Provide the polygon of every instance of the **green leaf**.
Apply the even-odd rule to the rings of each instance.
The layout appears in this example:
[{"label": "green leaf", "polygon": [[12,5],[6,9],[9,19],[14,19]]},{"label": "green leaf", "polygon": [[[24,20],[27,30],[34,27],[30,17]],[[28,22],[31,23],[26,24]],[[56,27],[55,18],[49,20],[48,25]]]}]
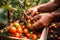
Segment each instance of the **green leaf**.
[{"label": "green leaf", "polygon": [[2,8],[0,8],[0,23],[7,23],[7,10]]}]

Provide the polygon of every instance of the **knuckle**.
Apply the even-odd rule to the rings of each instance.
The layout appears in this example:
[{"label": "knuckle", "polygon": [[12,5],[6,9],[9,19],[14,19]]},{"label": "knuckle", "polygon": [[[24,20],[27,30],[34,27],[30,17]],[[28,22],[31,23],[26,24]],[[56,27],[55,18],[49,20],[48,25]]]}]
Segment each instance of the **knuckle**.
[{"label": "knuckle", "polygon": [[40,26],[44,27],[48,26],[43,22],[39,22],[39,24],[42,24]]}]

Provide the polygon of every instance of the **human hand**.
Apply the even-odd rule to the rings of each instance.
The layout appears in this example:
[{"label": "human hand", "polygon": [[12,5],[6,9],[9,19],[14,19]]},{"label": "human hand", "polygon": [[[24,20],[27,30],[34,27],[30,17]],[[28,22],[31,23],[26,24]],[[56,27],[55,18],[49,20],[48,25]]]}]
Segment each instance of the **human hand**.
[{"label": "human hand", "polygon": [[27,15],[32,15],[33,16],[35,12],[39,11],[37,9],[37,7],[33,7],[31,8],[26,11]]},{"label": "human hand", "polygon": [[53,18],[53,15],[52,15],[48,13],[43,13],[45,14],[40,14],[36,16],[35,16],[32,18],[30,19],[33,20],[39,19],[37,22],[33,23],[31,27],[28,27],[32,30],[39,30],[41,28],[47,27],[49,25]]}]

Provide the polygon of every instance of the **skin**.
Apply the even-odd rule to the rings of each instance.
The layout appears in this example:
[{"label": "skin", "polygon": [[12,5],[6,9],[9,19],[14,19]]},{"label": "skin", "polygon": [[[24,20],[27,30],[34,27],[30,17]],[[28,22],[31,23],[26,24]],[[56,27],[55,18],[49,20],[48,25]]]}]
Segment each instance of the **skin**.
[{"label": "skin", "polygon": [[55,1],[51,1],[47,3],[40,5],[33,7],[27,10],[28,15],[30,12],[32,14],[37,11],[42,12],[52,12],[56,10],[60,7],[60,1],[58,0],[53,0]]},{"label": "skin", "polygon": [[[58,0],[54,0],[54,1],[46,3],[46,4],[39,5],[32,8],[28,9],[26,13],[28,14],[35,15],[33,14],[37,11],[38,12],[49,12],[47,13],[41,14],[36,16],[31,19],[31,20],[39,18],[39,20],[33,24],[32,25],[31,27],[28,27],[32,30],[40,30],[38,29],[43,28],[49,26],[49,25],[52,21],[54,19],[55,20],[60,18],[60,10],[58,10],[60,6],[60,1]],[[57,18],[56,19],[56,17],[57,17]],[[38,27],[38,28],[37,29],[37,27]]]}]

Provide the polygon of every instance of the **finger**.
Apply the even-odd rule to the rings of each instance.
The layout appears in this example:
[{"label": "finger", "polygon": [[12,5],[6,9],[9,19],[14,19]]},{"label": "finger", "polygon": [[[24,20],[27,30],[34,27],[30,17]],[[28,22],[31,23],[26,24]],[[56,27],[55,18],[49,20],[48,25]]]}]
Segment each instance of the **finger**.
[{"label": "finger", "polygon": [[48,26],[52,20],[52,15],[50,14],[42,14],[41,18],[36,22],[34,24],[33,23],[31,27],[33,30],[35,29],[39,30],[37,29],[43,28]]},{"label": "finger", "polygon": [[34,13],[37,11],[32,11],[31,16],[34,16]]},{"label": "finger", "polygon": [[34,15],[36,11],[31,10],[27,10],[26,13],[28,15],[34,16]]},{"label": "finger", "polygon": [[26,10],[26,14],[28,15],[32,13],[33,10]]},{"label": "finger", "polygon": [[36,29],[37,30],[41,28],[43,28],[47,26],[46,24],[45,26],[45,22],[47,25],[46,21],[48,20],[44,20],[47,18],[44,16],[42,17],[38,20],[38,21],[33,24],[32,25],[32,30]]},{"label": "finger", "polygon": [[34,16],[38,15],[38,12],[36,11],[32,11],[31,15]]},{"label": "finger", "polygon": [[27,10],[26,13],[28,15],[29,15],[33,16],[35,12],[36,11],[31,10]]},{"label": "finger", "polygon": [[42,15],[38,14],[40,15],[37,15],[31,18],[31,20],[33,20],[40,19]]},{"label": "finger", "polygon": [[44,26],[42,22],[34,22],[36,23],[32,24],[31,28],[30,26],[31,30],[39,30],[41,28],[45,28],[42,26]]}]

